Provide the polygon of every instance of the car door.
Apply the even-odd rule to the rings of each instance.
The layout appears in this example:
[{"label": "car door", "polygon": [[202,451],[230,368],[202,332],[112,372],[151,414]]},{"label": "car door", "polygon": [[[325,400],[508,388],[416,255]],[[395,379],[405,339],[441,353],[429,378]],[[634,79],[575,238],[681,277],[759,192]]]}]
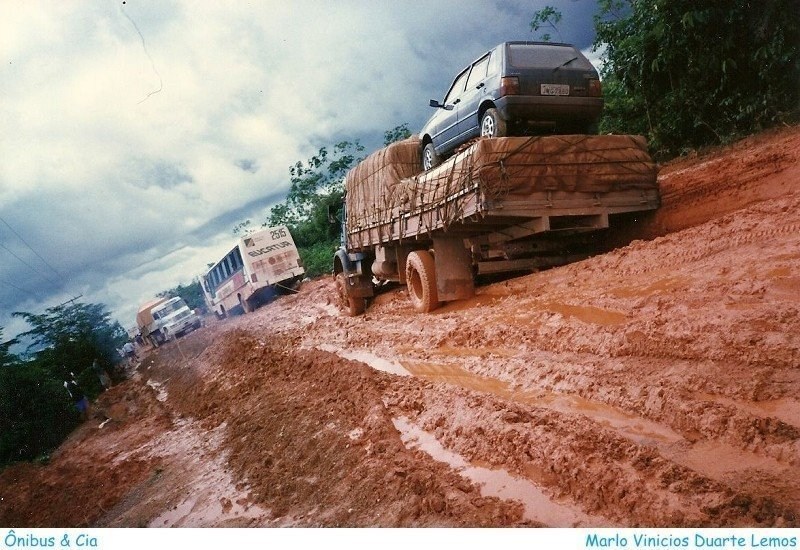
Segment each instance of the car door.
[{"label": "car door", "polygon": [[458,133],[460,143],[479,135],[480,122],[478,118],[478,110],[487,90],[486,81],[491,51],[473,64],[466,82],[465,90],[462,95],[458,111]]},{"label": "car door", "polygon": [[436,132],[432,137],[433,144],[438,152],[448,151],[454,147],[459,134],[458,129],[458,113],[470,67],[468,67],[455,79],[443,102],[443,106],[452,106],[452,109],[441,108],[437,114],[438,118],[436,125]]}]

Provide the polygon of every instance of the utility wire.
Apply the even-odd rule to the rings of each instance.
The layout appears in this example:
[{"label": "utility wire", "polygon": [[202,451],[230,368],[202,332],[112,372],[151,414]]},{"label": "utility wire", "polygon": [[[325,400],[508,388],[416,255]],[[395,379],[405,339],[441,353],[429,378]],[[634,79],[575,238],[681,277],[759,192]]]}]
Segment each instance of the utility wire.
[{"label": "utility wire", "polygon": [[15,231],[11,225],[4,219],[0,216],[0,221],[7,226],[12,233],[18,238],[48,267],[59,277],[61,278],[62,276],[59,272],[40,255],[19,233]]},{"label": "utility wire", "polygon": [[39,297],[35,295],[33,291],[23,288],[17,286],[2,279],[0,279],[0,282],[17,290],[28,294],[35,299],[39,300]]},{"label": "utility wire", "polygon": [[18,260],[22,263],[28,267],[38,275],[54,285],[59,286],[60,284],[59,282],[45,275],[38,269],[20,257],[6,246],[0,243],[0,247],[8,252]]}]

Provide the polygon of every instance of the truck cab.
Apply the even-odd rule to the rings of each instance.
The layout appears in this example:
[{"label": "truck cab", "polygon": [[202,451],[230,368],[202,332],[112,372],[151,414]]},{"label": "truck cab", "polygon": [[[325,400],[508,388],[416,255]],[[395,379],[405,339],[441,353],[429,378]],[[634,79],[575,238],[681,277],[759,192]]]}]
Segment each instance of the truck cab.
[{"label": "truck cab", "polygon": [[143,337],[148,339],[152,345],[157,346],[200,327],[202,323],[200,319],[181,297],[175,297],[160,300],[143,305],[137,316],[137,324]]},{"label": "truck cab", "polygon": [[198,316],[188,306],[182,298],[175,296],[153,310],[153,319],[158,325],[158,329],[161,333],[165,341],[185,334],[201,326],[201,322]]}]

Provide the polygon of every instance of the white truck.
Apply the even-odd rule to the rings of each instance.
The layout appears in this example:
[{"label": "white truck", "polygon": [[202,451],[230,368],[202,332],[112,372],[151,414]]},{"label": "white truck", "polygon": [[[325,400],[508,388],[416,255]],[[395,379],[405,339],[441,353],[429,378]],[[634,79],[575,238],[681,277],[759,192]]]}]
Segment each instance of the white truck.
[{"label": "white truck", "polygon": [[202,323],[200,319],[193,310],[189,308],[185,301],[179,297],[161,298],[146,303],[141,306],[137,314],[137,326],[142,337],[156,347],[170,340],[174,339],[200,327]]}]

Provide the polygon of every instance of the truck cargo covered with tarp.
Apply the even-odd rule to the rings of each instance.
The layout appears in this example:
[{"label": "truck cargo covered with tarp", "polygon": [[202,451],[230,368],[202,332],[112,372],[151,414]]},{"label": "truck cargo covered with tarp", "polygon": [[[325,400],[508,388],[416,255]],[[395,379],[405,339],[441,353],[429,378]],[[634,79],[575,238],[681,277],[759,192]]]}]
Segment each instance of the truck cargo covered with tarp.
[{"label": "truck cargo covered with tarp", "polygon": [[512,225],[519,219],[543,218],[542,228],[551,229],[550,218],[611,214],[655,209],[658,205],[657,168],[647,152],[645,138],[625,135],[560,135],[480,139],[430,171],[420,173],[419,140],[414,137],[393,144],[372,154],[349,172],[346,181],[346,237],[348,248],[352,250],[410,239],[425,239],[437,232],[457,231],[469,236],[507,222]]}]

